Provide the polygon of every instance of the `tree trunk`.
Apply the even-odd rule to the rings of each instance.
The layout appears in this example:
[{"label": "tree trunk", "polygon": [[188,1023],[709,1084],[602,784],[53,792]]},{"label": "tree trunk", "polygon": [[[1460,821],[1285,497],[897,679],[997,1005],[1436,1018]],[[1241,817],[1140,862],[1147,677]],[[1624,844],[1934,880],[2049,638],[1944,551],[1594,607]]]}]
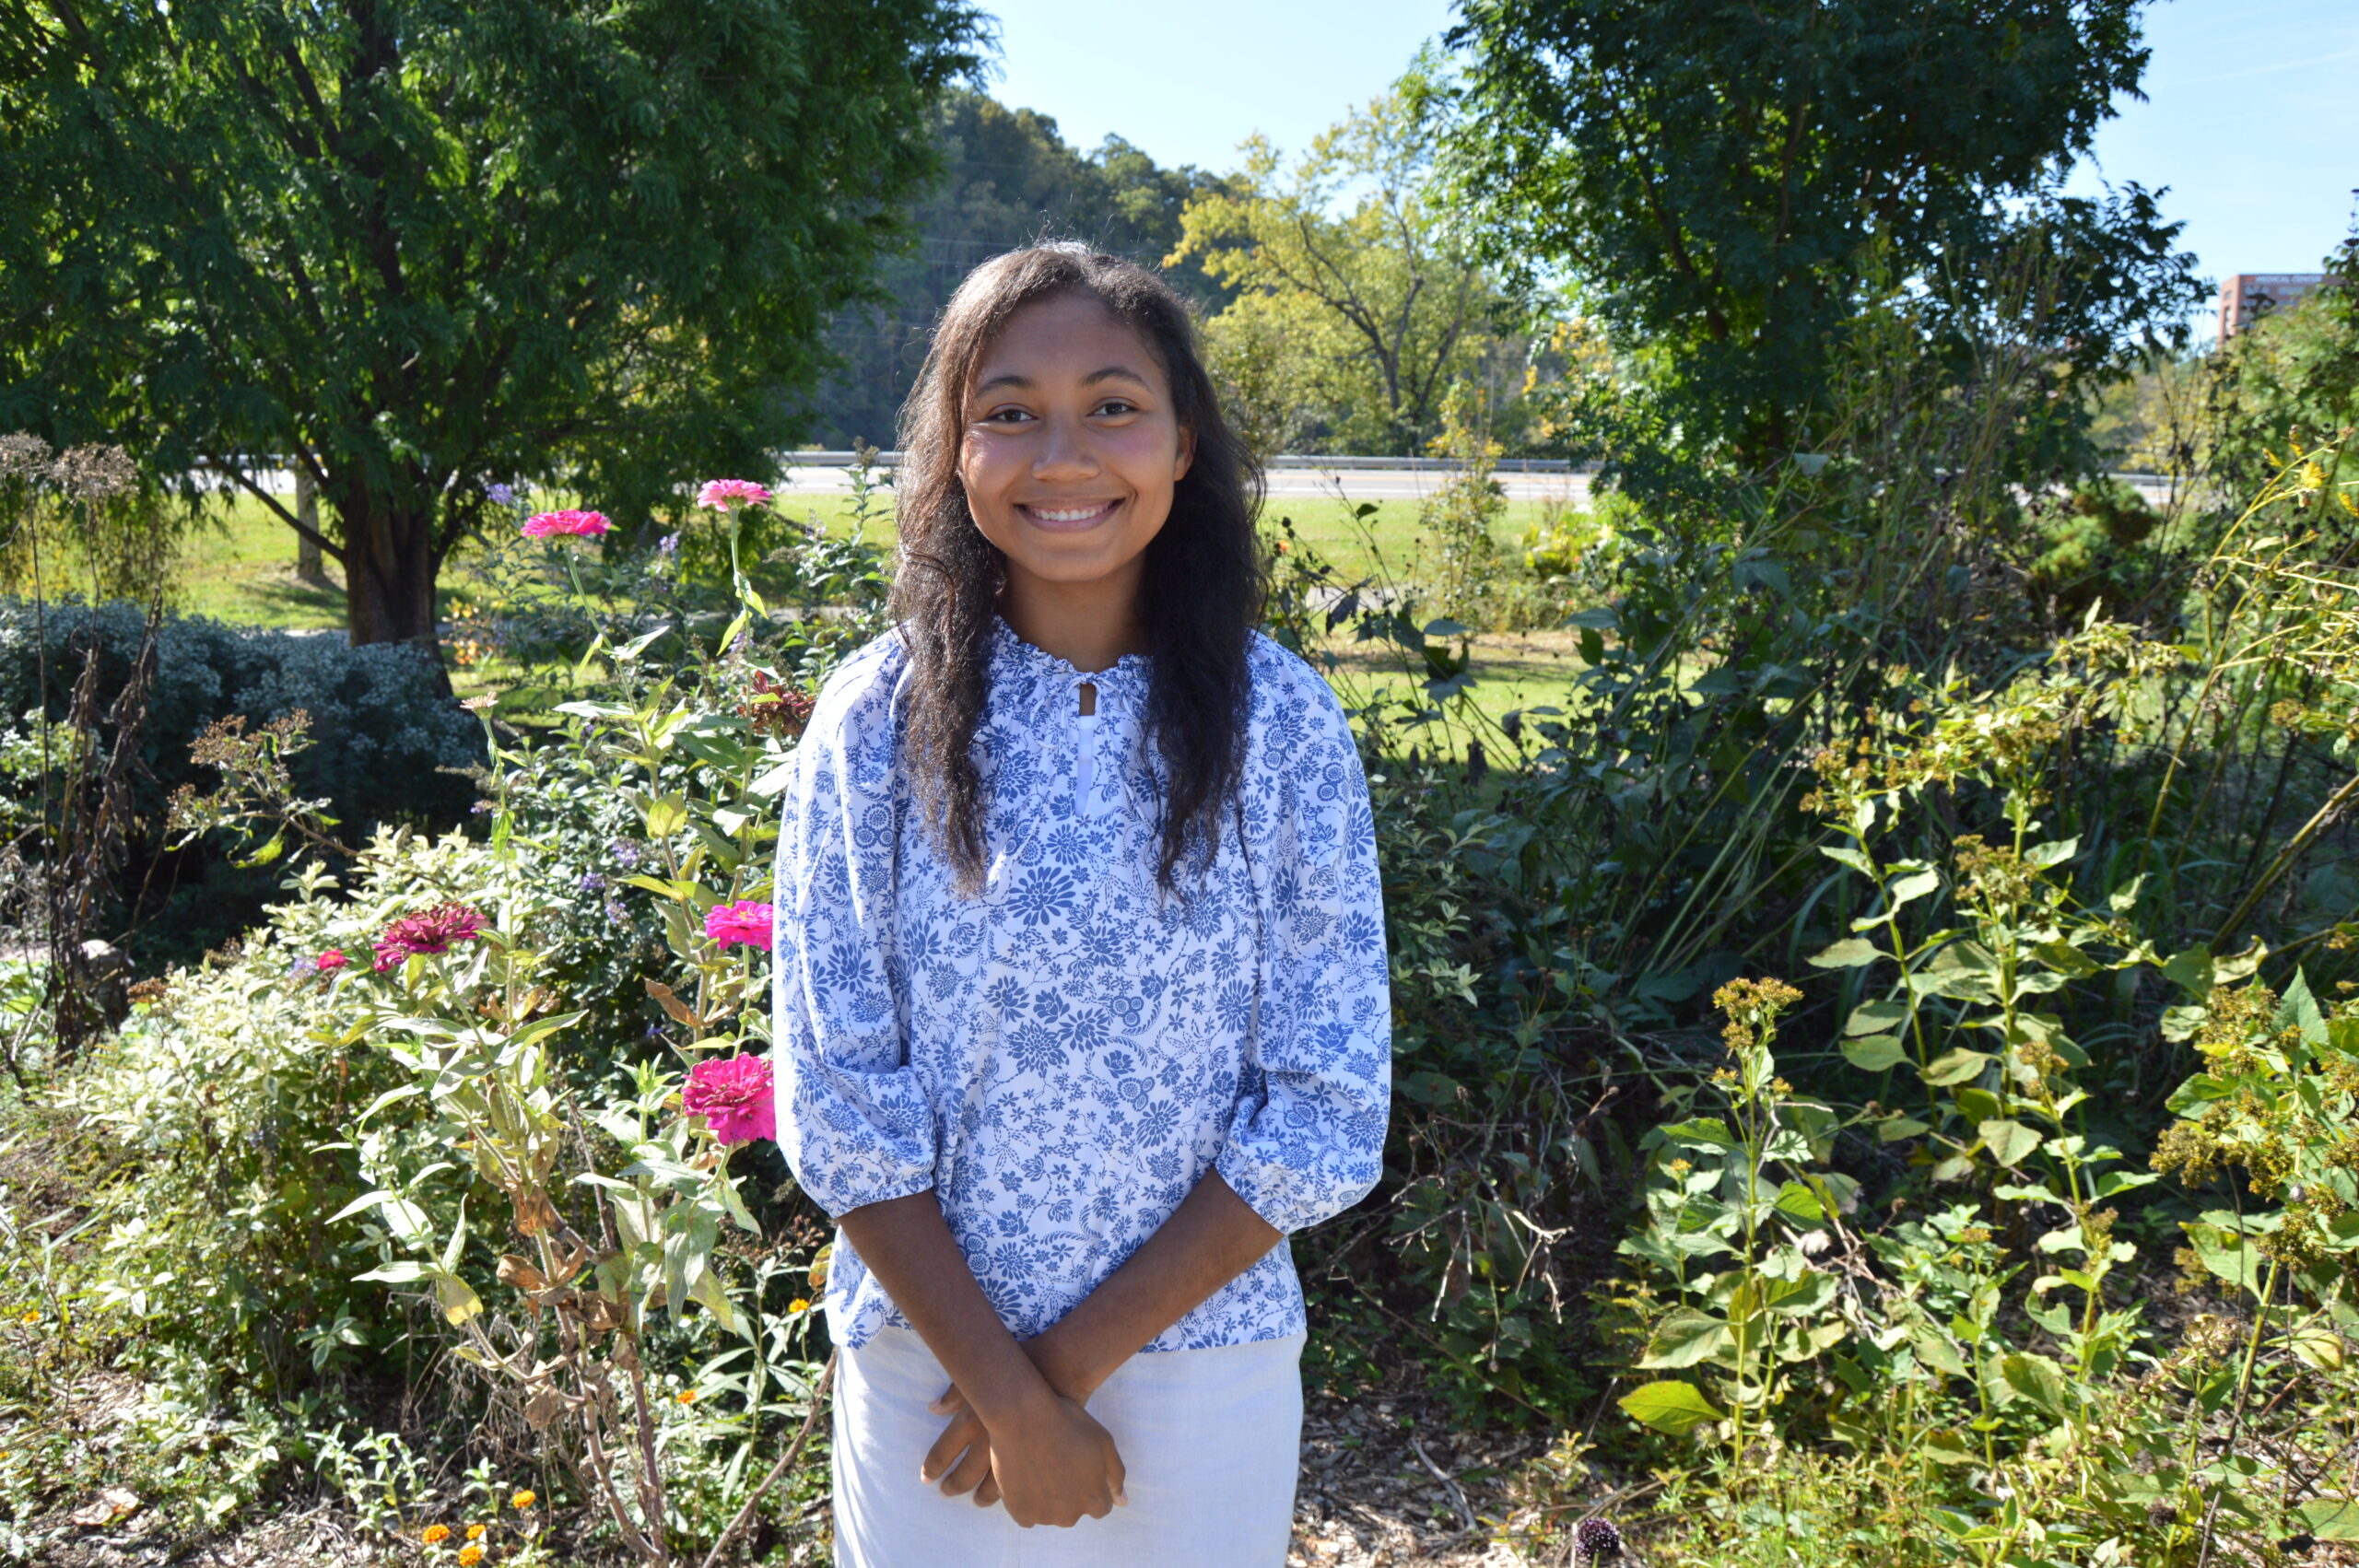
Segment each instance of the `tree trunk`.
[{"label": "tree trunk", "polygon": [[433,549],[433,521],[430,511],[390,509],[381,498],[362,493],[351,495],[339,509],[343,522],[348,636],[353,646],[387,642],[410,642],[421,647],[441,663],[435,609],[436,558]]},{"label": "tree trunk", "polygon": [[[299,464],[295,471],[296,514],[299,521],[316,534],[319,528],[319,513],[316,486],[308,469]],[[321,548],[314,538],[298,533],[297,576],[305,583],[320,586],[326,585]]]}]

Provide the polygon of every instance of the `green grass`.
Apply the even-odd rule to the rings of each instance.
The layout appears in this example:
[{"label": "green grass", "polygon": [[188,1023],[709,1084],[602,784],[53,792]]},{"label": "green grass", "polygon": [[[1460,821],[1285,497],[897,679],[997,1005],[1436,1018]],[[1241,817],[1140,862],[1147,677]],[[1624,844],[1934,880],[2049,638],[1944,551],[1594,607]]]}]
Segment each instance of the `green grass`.
[{"label": "green grass", "polygon": [[[332,558],[324,564],[329,588],[306,584],[295,576],[296,548],[292,532],[252,497],[241,497],[189,539],[175,579],[174,608],[239,625],[278,629],[342,627],[345,618],[340,570]],[[1351,504],[1325,497],[1273,498],[1264,515],[1269,525],[1291,519],[1296,539],[1329,561],[1345,580],[1414,581],[1426,547],[1414,501],[1389,500],[1366,520],[1354,518]],[[1475,638],[1473,705],[1493,720],[1510,710],[1560,702],[1583,666],[1567,632],[1488,633]],[[1398,651],[1378,645],[1338,644],[1333,679],[1350,700],[1411,696],[1416,679],[1402,669]],[[815,517],[838,533],[851,525],[851,497],[834,493],[781,497],[780,509],[798,521]],[[1521,535],[1541,521],[1541,502],[1511,501],[1496,532],[1504,556],[1520,560]],[[453,676],[469,692],[532,677],[502,661]],[[452,598],[465,595],[472,550],[464,544],[445,568],[440,593],[446,616]],[[890,546],[894,532],[888,521],[876,532],[877,544]]]}]

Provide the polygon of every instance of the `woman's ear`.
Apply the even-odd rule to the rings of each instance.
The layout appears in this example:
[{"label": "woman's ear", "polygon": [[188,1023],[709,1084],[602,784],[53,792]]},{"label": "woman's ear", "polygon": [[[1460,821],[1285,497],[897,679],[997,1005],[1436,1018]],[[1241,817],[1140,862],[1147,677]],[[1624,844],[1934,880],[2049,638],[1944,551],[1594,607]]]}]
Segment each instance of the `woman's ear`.
[{"label": "woman's ear", "polygon": [[1175,484],[1184,478],[1191,467],[1196,443],[1195,432],[1191,427],[1183,425],[1179,427],[1179,439],[1173,477]]}]

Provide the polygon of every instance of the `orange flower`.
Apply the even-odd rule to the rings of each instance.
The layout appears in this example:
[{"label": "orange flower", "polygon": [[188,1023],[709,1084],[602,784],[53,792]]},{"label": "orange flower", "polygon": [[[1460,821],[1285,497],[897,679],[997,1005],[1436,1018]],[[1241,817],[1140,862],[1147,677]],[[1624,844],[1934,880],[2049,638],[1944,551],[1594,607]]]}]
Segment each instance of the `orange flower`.
[{"label": "orange flower", "polygon": [[532,1507],[536,1500],[534,1493],[528,1490],[518,1490],[511,1494],[511,1504],[512,1508],[521,1511]]},{"label": "orange flower", "polygon": [[461,1550],[457,1560],[462,1568],[475,1568],[483,1560],[485,1556],[484,1548],[478,1544],[469,1544]]},{"label": "orange flower", "polygon": [[806,1312],[811,1306],[810,1300],[797,1297],[789,1304],[789,1313],[800,1313]]},{"label": "orange flower", "polygon": [[448,1527],[442,1524],[437,1523],[426,1527],[421,1536],[422,1543],[429,1547],[438,1545],[449,1538],[452,1532]]},{"label": "orange flower", "polygon": [[466,1538],[469,1541],[475,1541],[481,1539],[486,1533],[487,1527],[484,1524],[478,1523],[468,1526],[465,1532]]},{"label": "orange flower", "polygon": [[675,1397],[676,1402],[684,1406],[693,1404],[698,1397],[697,1389],[692,1388],[687,1388],[680,1391]]}]

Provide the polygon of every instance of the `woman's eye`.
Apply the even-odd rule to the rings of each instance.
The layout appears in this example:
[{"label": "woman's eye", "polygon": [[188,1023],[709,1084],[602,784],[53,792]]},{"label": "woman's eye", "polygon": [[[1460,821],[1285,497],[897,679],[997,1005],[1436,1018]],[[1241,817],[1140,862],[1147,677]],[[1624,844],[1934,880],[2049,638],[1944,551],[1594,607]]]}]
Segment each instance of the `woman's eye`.
[{"label": "woman's eye", "polygon": [[1032,417],[1029,412],[1018,407],[1005,407],[993,410],[984,415],[984,422],[1015,423],[1025,421]]},{"label": "woman's eye", "polygon": [[1108,400],[1100,404],[1097,412],[1102,415],[1121,415],[1137,412],[1136,406],[1126,400],[1118,398]]}]

